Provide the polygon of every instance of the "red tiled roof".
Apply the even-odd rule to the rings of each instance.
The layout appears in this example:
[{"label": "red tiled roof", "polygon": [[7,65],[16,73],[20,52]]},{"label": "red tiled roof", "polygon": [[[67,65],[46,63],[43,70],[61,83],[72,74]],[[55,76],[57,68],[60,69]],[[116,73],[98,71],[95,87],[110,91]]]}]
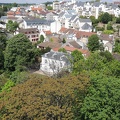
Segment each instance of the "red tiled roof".
[{"label": "red tiled roof", "polygon": [[94,34],[95,34],[97,33],[90,32],[78,31],[76,33],[76,37],[78,38],[85,37],[89,37]]},{"label": "red tiled roof", "polygon": [[53,48],[53,51],[57,51],[61,48],[57,47],[59,48]]},{"label": "red tiled roof", "polygon": [[61,27],[60,32],[63,32],[67,30],[67,28],[63,27]]},{"label": "red tiled roof", "polygon": [[61,47],[62,44],[57,42],[43,42],[38,45],[39,48],[44,47],[45,48],[50,47],[52,49],[58,47],[58,48]]},{"label": "red tiled roof", "polygon": [[97,34],[93,32],[91,32],[79,31],[74,29],[70,29],[69,27],[69,29],[62,27],[60,31],[60,32],[70,34],[76,34],[74,35],[78,38],[85,37],[89,37],[94,34]]},{"label": "red tiled roof", "polygon": [[46,35],[51,35],[52,34],[51,31],[44,31]]},{"label": "red tiled roof", "polygon": [[35,11],[40,10],[42,10],[42,8],[38,7],[37,8],[33,7],[31,7],[31,10]]},{"label": "red tiled roof", "polygon": [[[87,50],[74,48],[75,47],[64,46],[66,47],[62,47],[67,51],[68,51],[72,52],[76,50],[80,51],[81,53],[87,56],[91,55],[89,54],[91,53]],[[58,51],[60,48],[61,47],[57,47],[52,49],[55,51]]]},{"label": "red tiled roof", "polygon": [[14,13],[17,15],[21,14],[21,12],[17,11]]},{"label": "red tiled roof", "polygon": [[88,54],[90,52],[87,50],[74,48],[74,47],[65,46],[64,48],[68,51],[73,52],[71,51],[77,50],[81,52],[83,54]]},{"label": "red tiled roof", "polygon": [[102,40],[112,41],[114,38],[113,36],[107,34],[103,34],[103,33],[98,37]]},{"label": "red tiled roof", "polygon": [[13,11],[9,11],[8,10],[7,15],[14,15],[15,12]]}]

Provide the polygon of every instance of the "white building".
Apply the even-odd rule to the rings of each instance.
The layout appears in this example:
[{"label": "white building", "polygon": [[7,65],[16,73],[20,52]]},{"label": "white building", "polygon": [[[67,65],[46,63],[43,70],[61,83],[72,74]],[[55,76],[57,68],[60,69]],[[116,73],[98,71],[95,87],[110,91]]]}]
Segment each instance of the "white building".
[{"label": "white building", "polygon": [[59,21],[48,20],[42,19],[24,19],[23,25],[24,23],[23,28],[38,28],[40,32],[41,31],[51,31],[52,33],[56,33],[61,29],[61,25]]},{"label": "white building", "polygon": [[55,52],[51,51],[47,53],[46,52],[43,56],[42,54],[42,61],[40,65],[40,70],[41,70],[45,73],[51,75],[56,74],[63,70],[67,70],[70,71],[71,70],[71,66],[70,61],[71,57],[70,54],[61,52]]}]

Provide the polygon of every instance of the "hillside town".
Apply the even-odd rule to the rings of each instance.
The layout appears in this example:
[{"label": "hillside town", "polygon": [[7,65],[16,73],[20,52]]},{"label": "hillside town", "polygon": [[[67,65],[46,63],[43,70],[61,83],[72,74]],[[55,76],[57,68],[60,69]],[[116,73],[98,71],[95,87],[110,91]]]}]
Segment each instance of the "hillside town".
[{"label": "hillside town", "polygon": [[[49,47],[50,47],[52,52],[55,52],[56,56],[58,54],[57,53],[60,48],[64,48],[70,54],[73,50],[77,50],[81,52],[84,57],[86,57],[90,54],[89,50],[87,46],[88,42],[88,38],[92,35],[96,34],[99,38],[99,43],[100,41],[103,46],[104,50],[108,50],[111,54],[113,51],[115,43],[115,38],[120,36],[120,32],[119,25],[115,28],[117,28],[117,36],[114,34],[106,34],[99,30],[100,28],[107,29],[107,27],[103,28],[104,24],[100,23],[96,27],[93,23],[93,22],[90,17],[94,17],[94,19],[98,19],[101,14],[105,13],[109,13],[109,14],[114,16],[115,17],[119,17],[120,15],[120,9],[116,3],[91,2],[84,2],[73,0],[69,1],[55,1],[51,4],[46,5],[50,6],[54,9],[48,10],[44,4],[37,5],[33,5],[25,7],[19,6],[21,7],[13,7],[8,11],[6,16],[1,16],[0,21],[4,22],[4,24],[0,24],[0,27],[6,29],[6,24],[11,20],[18,23],[19,24],[19,28],[18,28],[14,31],[14,35],[21,33],[25,34],[33,44],[38,42],[41,35],[44,39],[39,45],[38,43],[37,48],[42,49]],[[49,67],[44,69],[44,73],[46,69],[46,72],[50,71]],[[113,27],[117,24],[111,23]],[[49,56],[45,58],[49,60]],[[54,56],[53,59],[55,59]],[[43,68],[43,66],[40,67]]]},{"label": "hillside town", "polygon": [[[19,0],[16,0],[16,3],[6,3],[7,0],[3,3],[0,3],[0,120],[120,120],[120,47],[120,2],[115,0],[106,2],[102,0],[81,1],[77,0],[58,0],[38,4],[33,2],[41,2],[36,0],[27,0],[22,3],[18,3]],[[15,0],[9,0],[10,2]],[[35,3],[31,4],[31,2]]]}]

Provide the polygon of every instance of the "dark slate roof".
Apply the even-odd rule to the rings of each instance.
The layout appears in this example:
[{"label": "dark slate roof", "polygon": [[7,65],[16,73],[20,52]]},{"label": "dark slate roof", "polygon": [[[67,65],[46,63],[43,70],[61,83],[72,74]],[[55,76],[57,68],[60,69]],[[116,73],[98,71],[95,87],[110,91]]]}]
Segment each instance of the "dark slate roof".
[{"label": "dark slate roof", "polygon": [[68,53],[58,52],[51,51],[47,53],[46,53],[43,55],[41,56],[43,57],[51,59],[53,59],[61,61],[69,62],[69,57],[70,57],[72,56]]},{"label": "dark slate roof", "polygon": [[101,3],[99,2],[95,2],[94,1],[93,6],[98,7],[99,7]]},{"label": "dark slate roof", "polygon": [[118,8],[118,5],[112,4],[112,8],[114,9]]},{"label": "dark slate roof", "polygon": [[84,2],[78,1],[77,0],[76,4],[79,8],[79,6],[84,6]]},{"label": "dark slate roof", "polygon": [[73,9],[73,4],[69,5],[68,4],[67,8],[72,9]]},{"label": "dark slate roof", "polygon": [[62,17],[65,13],[66,12],[61,12],[59,15],[59,17]]},{"label": "dark slate roof", "polygon": [[37,19],[23,19],[26,21],[27,25],[49,25],[53,22],[55,22],[53,20],[49,20],[39,19],[35,18]]},{"label": "dark slate roof", "polygon": [[82,27],[82,29],[87,30],[92,28],[92,26],[91,26],[87,23],[85,23]]},{"label": "dark slate roof", "polygon": [[69,21],[73,21],[77,16],[78,15],[73,15]]},{"label": "dark slate roof", "polygon": [[91,20],[90,19],[86,19],[80,18],[80,22],[91,22]]}]

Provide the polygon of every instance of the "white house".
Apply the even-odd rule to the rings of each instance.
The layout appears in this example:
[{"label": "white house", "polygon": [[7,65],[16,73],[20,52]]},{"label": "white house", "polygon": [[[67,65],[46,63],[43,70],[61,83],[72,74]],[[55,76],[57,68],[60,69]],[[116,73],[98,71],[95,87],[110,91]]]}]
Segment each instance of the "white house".
[{"label": "white house", "polygon": [[24,28],[38,28],[40,32],[41,30],[44,31],[51,31],[53,33],[57,33],[61,28],[61,23],[58,21],[49,20],[41,19],[35,18],[37,19],[24,19],[23,25],[24,23]]},{"label": "white house", "polygon": [[56,74],[63,70],[67,70],[70,71],[71,70],[71,66],[70,59],[72,58],[70,54],[69,53],[57,52],[51,51],[47,53],[46,52],[43,56],[42,54],[42,61],[40,65],[40,70],[41,70],[45,73],[51,75]]},{"label": "white house", "polygon": [[92,30],[92,23],[90,19],[79,19],[78,26],[79,24],[79,31],[91,32]]},{"label": "white house", "polygon": [[110,52],[111,54],[113,52],[113,48],[115,43],[114,38],[114,36],[112,35],[104,34],[100,34],[99,37],[101,43],[103,43],[104,50],[106,51],[106,50]]}]

